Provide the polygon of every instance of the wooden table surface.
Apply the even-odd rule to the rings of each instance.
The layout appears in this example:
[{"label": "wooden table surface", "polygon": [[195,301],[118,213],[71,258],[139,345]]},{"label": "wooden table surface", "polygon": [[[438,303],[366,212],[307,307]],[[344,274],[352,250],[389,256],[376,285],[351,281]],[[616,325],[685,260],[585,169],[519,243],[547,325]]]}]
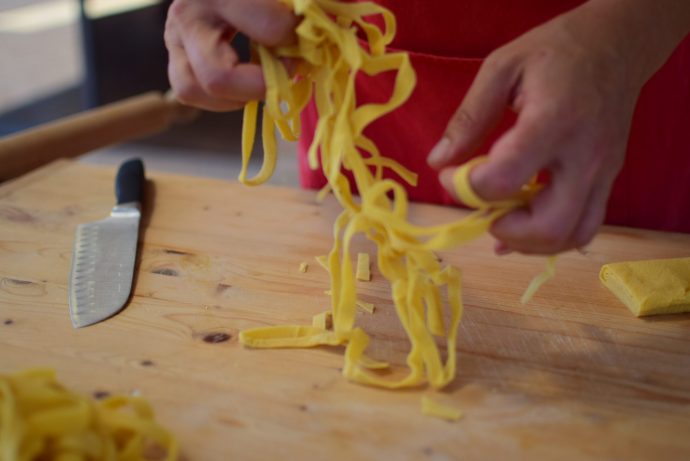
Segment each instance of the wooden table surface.
[{"label": "wooden table surface", "polygon": [[[80,330],[72,329],[67,308],[67,284],[74,231],[79,223],[106,217],[112,205],[114,170],[61,161],[0,187],[0,373],[36,366],[55,367],[61,381],[78,392],[139,393],[151,401],[159,419],[178,436],[186,460],[347,459],[493,460],[514,459],[594,459],[657,460],[690,459],[690,318],[688,314],[637,319],[597,281],[601,264],[620,260],[690,256],[690,236],[606,227],[584,254],[572,252],[559,258],[556,278],[541,289],[529,305],[521,306],[518,298],[532,277],[543,269],[544,259],[518,256],[493,257],[489,237],[440,256],[463,270],[465,312],[458,344],[458,377],[438,399],[465,411],[462,421],[450,423],[420,414],[420,397],[425,389],[390,392],[349,383],[341,376],[342,350],[324,348],[308,350],[246,350],[236,341],[243,328],[286,323],[309,324],[311,316],[327,308],[327,274],[312,259],[330,250],[332,221],[339,209],[334,201],[316,205],[313,192],[274,187],[246,188],[234,182],[150,173],[133,299],[123,312],[108,321]],[[374,336],[373,356],[403,364],[407,345],[392,308],[385,281],[374,268],[372,282],[360,284],[363,299],[377,304],[376,314],[361,314],[357,320]],[[418,222],[440,222],[459,217],[459,210],[417,205],[412,214]],[[297,271],[302,261],[311,263],[307,274]],[[367,242],[360,241],[357,249],[372,251]]]}]

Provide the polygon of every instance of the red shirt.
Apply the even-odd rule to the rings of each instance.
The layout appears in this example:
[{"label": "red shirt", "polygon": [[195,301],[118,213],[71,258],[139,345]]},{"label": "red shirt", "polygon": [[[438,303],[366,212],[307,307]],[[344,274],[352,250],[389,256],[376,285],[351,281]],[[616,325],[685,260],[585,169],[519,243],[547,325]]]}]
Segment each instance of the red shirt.
[{"label": "red shirt", "polygon": [[[419,175],[419,187],[407,188],[411,200],[451,205],[452,200],[438,182],[437,173],[426,165],[426,155],[442,135],[448,121],[461,102],[484,58],[492,51],[545,21],[582,3],[578,0],[525,0],[518,2],[510,0],[378,0],[394,12],[398,22],[398,33],[391,47],[409,52],[418,82],[412,96],[402,107],[376,121],[364,132],[376,142],[383,155],[392,157]],[[690,39],[686,39],[663,66],[644,87],[640,95],[633,120],[625,164],[614,185],[609,201],[606,222],[611,224],[690,233]],[[302,186],[319,189],[326,183],[322,171],[310,171],[306,159],[306,150],[311,142],[316,119],[315,107],[309,106],[303,114],[304,134],[300,140],[300,165]],[[357,103],[385,100],[391,91],[393,74],[388,73],[375,78],[358,79]],[[487,152],[491,144],[511,123],[507,120],[479,152]]]}]

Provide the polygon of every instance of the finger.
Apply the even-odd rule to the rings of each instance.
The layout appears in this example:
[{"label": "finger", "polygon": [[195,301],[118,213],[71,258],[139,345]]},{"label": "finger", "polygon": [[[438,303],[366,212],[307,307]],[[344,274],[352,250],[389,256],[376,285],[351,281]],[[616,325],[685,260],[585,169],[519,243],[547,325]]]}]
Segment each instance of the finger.
[{"label": "finger", "polygon": [[606,213],[608,200],[612,185],[613,179],[597,184],[591,192],[584,209],[584,213],[571,238],[574,247],[578,248],[583,247],[589,244],[596,234],[599,228],[604,221]]},{"label": "finger", "polygon": [[212,97],[206,94],[197,80],[186,57],[184,49],[179,46],[168,45],[169,55],[168,73],[171,86],[176,99],[185,104],[211,111],[226,111],[235,110],[243,107],[244,103],[239,101],[220,99]]},{"label": "finger", "polygon": [[293,44],[296,39],[295,28],[300,20],[292,12],[288,6],[277,0],[224,0],[217,2],[219,15],[230,24],[260,44],[270,47]]},{"label": "finger", "polygon": [[553,175],[553,180],[534,199],[528,208],[514,210],[498,220],[491,226],[491,233],[509,248],[526,254],[554,254],[575,247],[575,243],[571,238],[584,212],[584,207],[589,195],[589,188],[587,184],[583,184],[579,174],[575,171],[556,170]]},{"label": "finger", "polygon": [[487,201],[505,200],[513,197],[542,170],[550,165],[552,158],[559,149],[558,143],[552,134],[559,132],[554,125],[559,122],[550,122],[539,113],[528,108],[521,113],[515,125],[496,142],[489,153],[488,160],[477,165],[470,173],[470,182],[476,194]]},{"label": "finger", "polygon": [[500,241],[496,241],[494,245],[494,251],[496,255],[500,256],[507,255],[513,253],[513,250],[504,242]]},{"label": "finger", "polygon": [[453,164],[458,164],[465,160],[480,146],[487,136],[498,124],[502,118],[506,109],[510,104],[511,95],[516,87],[518,74],[514,68],[494,57],[490,56],[483,64],[461,104],[449,122],[442,138],[431,151],[427,160],[430,166],[437,169]]},{"label": "finger", "polygon": [[443,168],[439,174],[439,181],[442,186],[455,202],[461,202],[457,194],[454,183],[454,175],[458,168],[454,167]]},{"label": "finger", "polygon": [[182,35],[183,46],[195,76],[206,94],[214,98],[232,100],[244,102],[263,98],[265,86],[260,65],[254,64],[239,64],[237,55],[227,40],[227,31],[209,22],[199,20],[192,31]]}]

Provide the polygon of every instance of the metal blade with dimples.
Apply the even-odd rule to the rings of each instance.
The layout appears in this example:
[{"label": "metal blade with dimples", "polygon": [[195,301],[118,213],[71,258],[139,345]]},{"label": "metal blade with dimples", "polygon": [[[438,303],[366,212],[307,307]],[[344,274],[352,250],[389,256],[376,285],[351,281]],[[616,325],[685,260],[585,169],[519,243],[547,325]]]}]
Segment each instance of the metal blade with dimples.
[{"label": "metal blade with dimples", "polygon": [[74,327],[78,328],[94,324],[115,315],[124,307],[130,295],[136,258],[142,198],[145,180],[144,167],[141,159],[132,159],[123,163],[118,170],[115,188],[117,204],[112,210],[110,216],[102,220],[79,225],[76,232],[69,283],[69,300],[70,316]]}]

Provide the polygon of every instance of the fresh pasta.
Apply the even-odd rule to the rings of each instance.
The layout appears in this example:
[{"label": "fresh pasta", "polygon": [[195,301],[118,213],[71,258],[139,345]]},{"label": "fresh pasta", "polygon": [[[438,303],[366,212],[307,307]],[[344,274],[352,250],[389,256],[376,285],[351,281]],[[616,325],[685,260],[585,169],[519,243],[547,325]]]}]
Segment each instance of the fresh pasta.
[{"label": "fresh pasta", "polygon": [[676,258],[619,262],[602,265],[599,276],[602,282],[617,298],[627,306],[634,315],[641,316],[690,312],[690,257]]},{"label": "fresh pasta", "polygon": [[[96,402],[67,390],[57,381],[53,369],[32,369],[9,375],[0,375],[0,459],[10,461],[52,460],[59,461],[142,461],[154,459],[170,461],[178,459],[178,451],[176,439],[154,420],[153,411],[147,403],[139,397],[113,396]],[[165,457],[160,457],[160,450],[165,450]],[[148,455],[155,451],[155,458]]]},{"label": "fresh pasta", "polygon": [[462,418],[462,412],[437,402],[428,396],[423,395],[421,401],[421,410],[423,414],[435,417],[449,421],[457,421]]},{"label": "fresh pasta", "polygon": [[357,280],[364,281],[371,281],[370,266],[370,258],[368,253],[358,253],[357,258],[357,267],[355,276]]},{"label": "fresh pasta", "polygon": [[[319,116],[313,142],[308,151],[309,167],[322,170],[329,183],[320,195],[331,191],[344,209],[335,221],[333,230],[334,244],[325,262],[330,278],[332,329],[323,328],[324,322],[319,315],[313,326],[275,326],[250,329],[240,332],[240,341],[248,347],[308,347],[320,345],[345,345],[344,377],[359,383],[387,388],[405,388],[426,383],[440,389],[454,379],[456,368],[456,340],[463,309],[460,272],[452,266],[442,267],[434,252],[453,248],[483,235],[493,221],[515,207],[524,205],[538,188],[535,184],[526,185],[522,195],[514,200],[500,203],[487,203],[478,198],[469,187],[468,174],[473,162],[459,169],[455,177],[456,190],[461,200],[476,210],[456,222],[426,227],[411,224],[408,220],[409,203],[404,187],[396,181],[382,177],[385,169],[391,170],[409,185],[416,185],[417,175],[394,160],[383,156],[374,142],[364,134],[364,129],[375,120],[400,106],[410,95],[415,87],[416,77],[407,53],[386,51],[395,33],[395,19],[389,10],[370,2],[347,3],[333,0],[284,0],[303,19],[296,30],[296,45],[269,49],[259,45],[254,46],[263,68],[267,88],[262,127],[265,162],[255,178],[247,178],[247,167],[253,147],[259,104],[251,101],[244,110],[243,165],[239,180],[248,185],[255,185],[267,180],[276,165],[275,127],[285,139],[296,140],[300,133],[300,113],[310,99],[314,99]],[[391,295],[400,321],[411,343],[405,376],[390,378],[372,371],[390,366],[365,355],[370,336],[354,323],[357,306],[356,271],[352,264],[351,243],[354,236],[361,233],[377,245],[376,262],[379,272],[390,282]],[[355,77],[361,73],[371,76],[391,71],[396,73],[394,86],[386,103],[356,104]],[[296,58],[294,76],[290,76],[283,63],[284,58]],[[381,16],[384,25],[381,29],[366,21],[369,16]],[[344,171],[352,172],[359,196],[355,196]],[[444,352],[440,351],[435,338],[443,338]],[[446,307],[442,302],[444,291],[448,301]]]}]

